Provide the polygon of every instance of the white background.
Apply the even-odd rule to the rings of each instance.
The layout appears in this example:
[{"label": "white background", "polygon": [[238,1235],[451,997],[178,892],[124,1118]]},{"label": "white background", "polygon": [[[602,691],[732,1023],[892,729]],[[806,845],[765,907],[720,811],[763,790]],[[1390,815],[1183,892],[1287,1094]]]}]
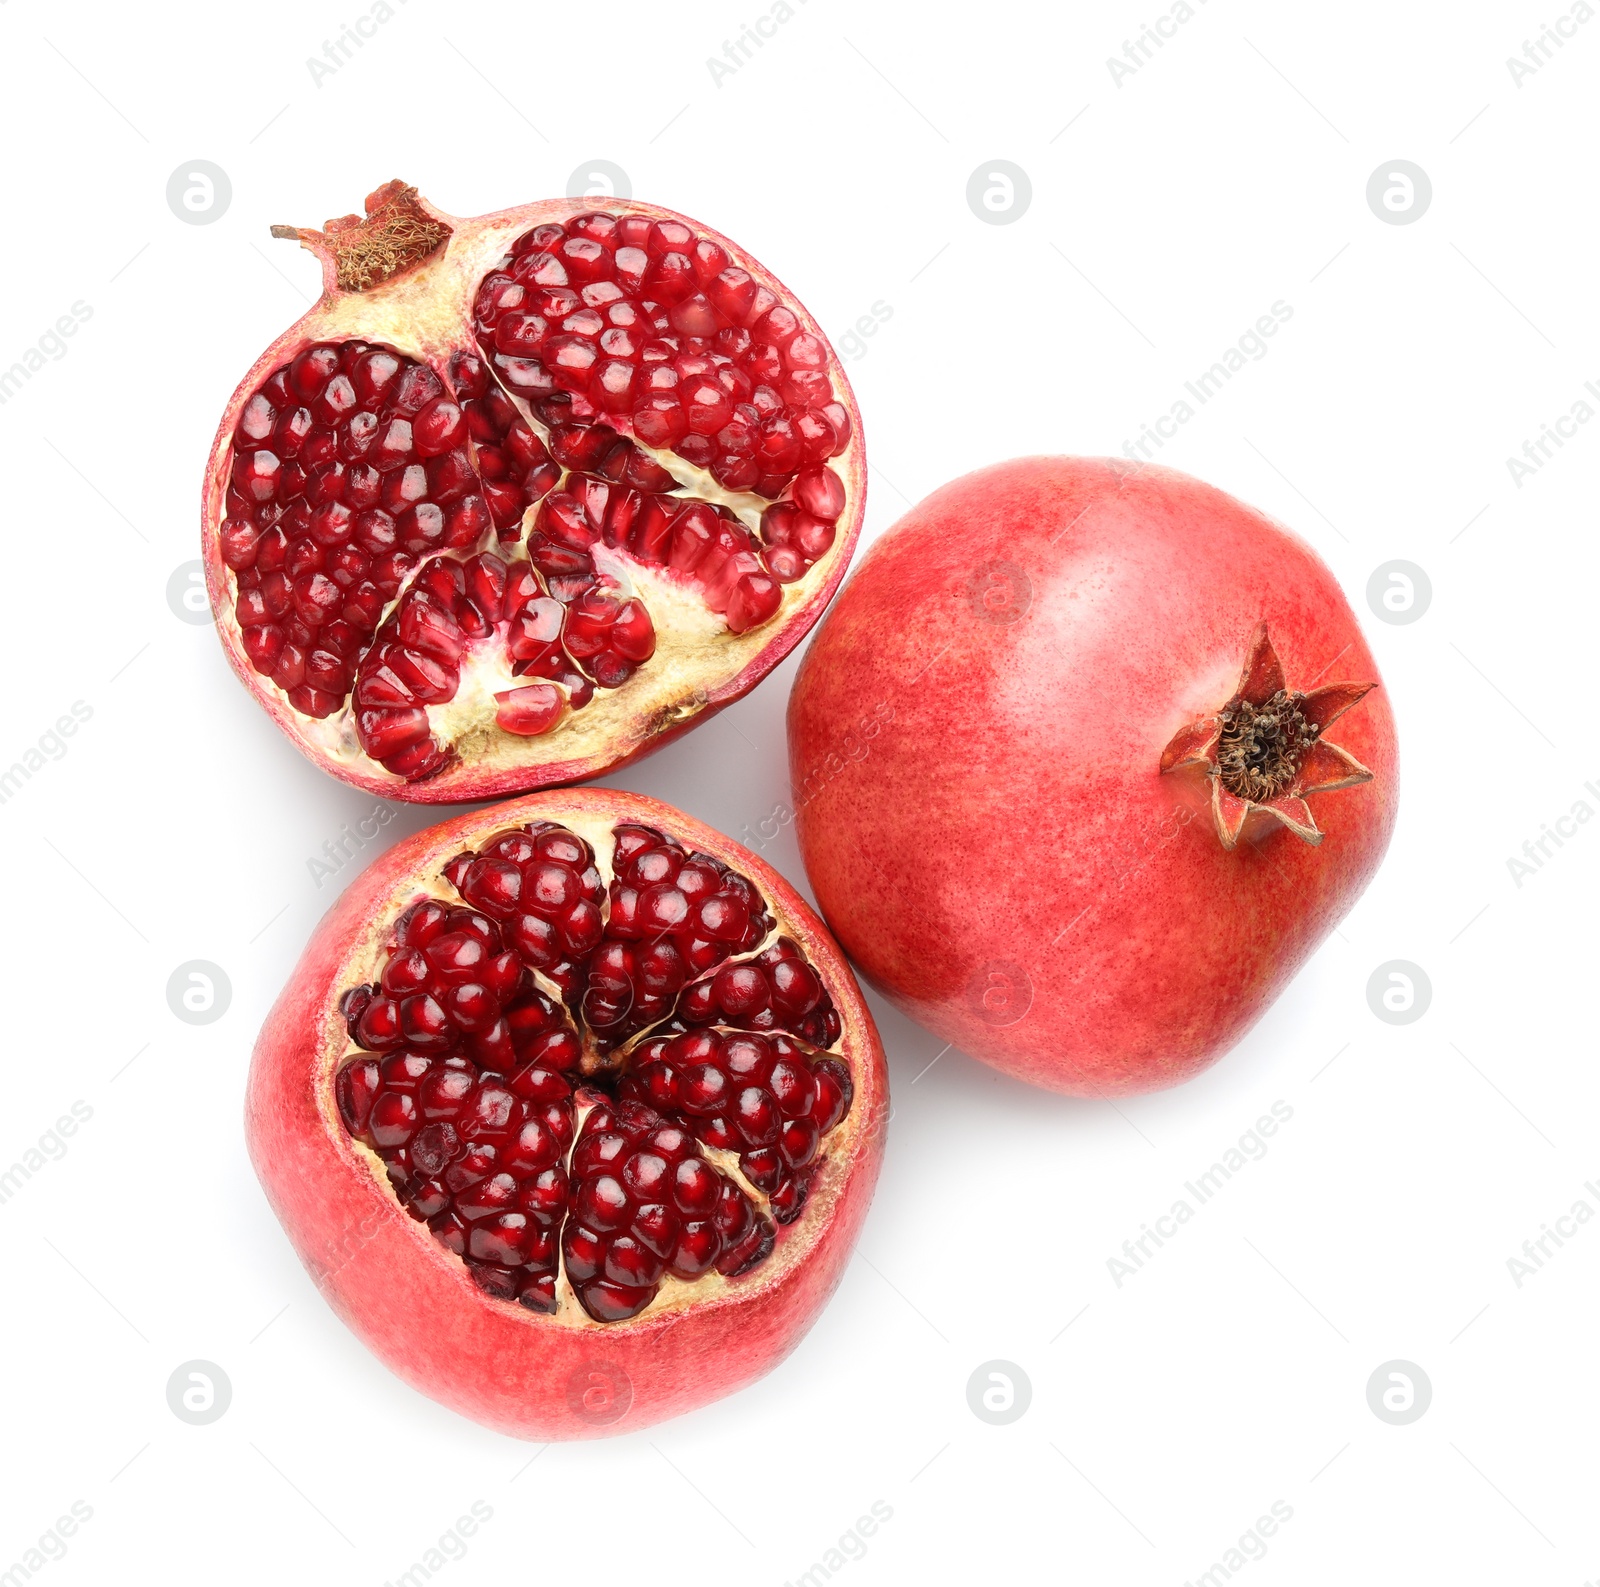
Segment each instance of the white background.
[{"label": "white background", "polygon": [[[479,1499],[494,1512],[444,1579],[795,1580],[880,1499],[894,1514],[842,1573],[851,1582],[983,1579],[1179,1585],[1204,1573],[1277,1500],[1293,1509],[1248,1580],[1578,1584],[1598,1576],[1595,1309],[1600,1227],[1588,1223],[1519,1289],[1506,1262],[1600,1178],[1592,984],[1600,831],[1585,826],[1517,887],[1506,860],[1592,792],[1595,424],[1518,486],[1505,462],[1597,380],[1593,135],[1600,20],[1518,85],[1505,63],[1564,3],[1298,6],[1211,0],[1120,87],[1105,63],[1161,5],[886,7],[812,0],[719,86],[705,64],[762,6],[457,7],[411,0],[320,87],[305,62],[365,5],[102,7],[9,0],[1,6],[5,226],[0,368],[82,299],[93,318],[0,412],[6,764],[80,699],[89,723],[0,809],[10,876],[1,1167],[22,1155],[77,1100],[93,1118],[0,1209],[4,1286],[0,1572],[80,1499],[94,1512],[46,1581],[392,1581]],[[315,263],[266,229],[344,213],[393,175],[460,215],[555,194],[595,158],[621,165],[637,195],[704,217],[780,273],[839,341],[880,300],[893,314],[851,363],[873,466],[868,539],[934,486],[972,467],[1030,451],[1116,452],[1280,298],[1294,313],[1269,346],[1159,454],[1296,526],[1330,560],[1362,616],[1397,707],[1406,785],[1392,853],[1368,894],[1251,1037],[1182,1090],[1108,1106],[1031,1092],[939,1045],[878,1002],[897,1107],[879,1196],[842,1290],[790,1361],[754,1389],[639,1437],[540,1450],[476,1429],[394,1381],[326,1309],[277,1228],[244,1158],[240,1104],[253,1034],[342,876],[318,887],[306,862],[373,803],[306,764],[237,686],[210,631],[173,614],[168,580],[197,554],[199,478],[218,414],[242,371],[315,295]],[[782,716],[793,663],[708,726],[618,778],[739,836],[787,798]],[[1294,1115],[1250,1165],[1120,1289],[1106,1263],[1277,1100]],[[167,977],[191,958],[222,965],[233,986],[224,1018],[193,1028],[168,1011]],[[220,1421],[194,1428],[168,1411],[167,1377],[194,1357],[223,1367],[234,1397]],[[198,157],[229,174],[232,205],[213,225],[181,225],[164,198],[169,175]],[[1013,225],[982,224],[964,197],[975,167],[1001,157],[1029,174],[1032,205]],[[1382,224],[1364,197],[1373,169],[1403,158],[1428,172],[1432,205],[1413,225]],[[1367,1408],[1368,1377],[1397,1357],[1424,1369],[1434,1397],[1420,1421],[1392,1427]],[[1364,595],[1372,571],[1398,558],[1427,570],[1432,605],[1409,626],[1378,621]],[[1392,1027],[1368,1009],[1367,978],[1392,958],[1422,967],[1433,989],[1424,1018]],[[1017,1422],[990,1427],[967,1409],[968,1377],[995,1358],[1027,1373],[1033,1402]],[[787,827],[762,852],[803,881]],[[432,819],[404,811],[384,840]]]}]

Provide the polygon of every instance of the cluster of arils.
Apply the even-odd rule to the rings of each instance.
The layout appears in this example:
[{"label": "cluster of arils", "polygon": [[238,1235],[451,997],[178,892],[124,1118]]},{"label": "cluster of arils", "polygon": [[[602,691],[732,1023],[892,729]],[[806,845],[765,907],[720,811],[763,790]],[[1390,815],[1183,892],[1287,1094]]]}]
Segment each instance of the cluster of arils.
[{"label": "cluster of arils", "polygon": [[775,1229],[798,1215],[831,1133],[848,1113],[854,1090],[847,1065],[822,1050],[840,1039],[839,1013],[799,945],[779,935],[756,887],[722,862],[634,823],[615,827],[608,889],[587,840],[549,821],[500,833],[449,861],[443,877],[460,902],[419,898],[395,920],[378,982],[347,990],[340,1007],[357,1049],[338,1070],[335,1091],[345,1129],[379,1155],[401,1204],[464,1262],[486,1292],[545,1312],[557,1309],[562,1270],[586,1313],[603,1322],[637,1315],[669,1276],[683,1282],[746,1271],[771,1253]]},{"label": "cluster of arils", "polygon": [[733,635],[773,620],[790,585],[830,551],[846,504],[845,484],[827,463],[850,443],[851,419],[829,384],[827,348],[783,301],[730,260],[724,248],[679,221],[588,213],[527,231],[477,287],[472,316],[483,354],[456,352],[446,373],[369,341],[315,342],[269,376],[243,406],[234,430],[219,553],[234,577],[233,605],[247,659],[306,717],[327,718],[351,705],[356,739],[367,756],[412,782],[453,764],[454,743],[429,712],[455,699],[470,668],[532,680],[495,690],[495,724],[507,733],[537,737],[589,703],[597,689],[618,689],[655,655],[657,637],[640,571],[692,591]]},{"label": "cluster of arils", "polygon": [[220,530],[221,554],[236,578],[235,614],[251,664],[284,690],[294,708],[310,716],[327,717],[344,704],[358,661],[406,578],[428,551],[473,547],[490,528],[490,513],[466,450],[462,414],[432,369],[381,347],[353,342],[314,344],[272,375],[245,405],[237,423],[224,521]]},{"label": "cluster of arils", "polygon": [[830,386],[827,348],[776,295],[731,261],[723,248],[678,220],[588,213],[525,232],[479,287],[473,310],[480,344],[509,389],[534,401],[558,391],[574,397],[576,416],[626,421],[640,441],[708,471],[724,488],[776,499],[804,463],[822,463],[843,451],[850,437],[849,416]]}]

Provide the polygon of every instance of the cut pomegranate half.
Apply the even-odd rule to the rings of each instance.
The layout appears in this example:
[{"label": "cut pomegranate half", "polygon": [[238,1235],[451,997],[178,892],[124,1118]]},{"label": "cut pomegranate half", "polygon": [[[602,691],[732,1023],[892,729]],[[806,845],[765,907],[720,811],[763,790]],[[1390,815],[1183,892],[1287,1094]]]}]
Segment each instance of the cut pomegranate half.
[{"label": "cut pomegranate half", "polygon": [[[877,1176],[887,1096],[880,1044],[841,954],[794,891],[754,856],[666,805],[617,791],[550,792],[450,822],[400,845],[357,880],[324,922],[260,1037],[249,1083],[248,1133],[255,1166],[295,1246],[337,1311],[403,1378],[479,1420],[530,1437],[577,1436],[644,1425],[748,1383],[787,1353],[839,1279]],[[628,1384],[630,1410],[613,1425],[595,1426],[569,1405],[570,1378],[598,1361]]]},{"label": "cut pomegranate half", "polygon": [[239,676],[305,754],[345,780],[392,797],[430,803],[482,798],[591,777],[641,755],[749,690],[804,636],[840,582],[859,531],[866,487],[859,418],[840,364],[814,321],[778,281],[719,233],[652,205],[551,200],[474,219],[449,218],[394,181],[368,196],[366,212],[313,231],[277,227],[323,259],[324,296],[256,362],[225,411],[208,467],[203,512],[207,582],[223,643]]}]

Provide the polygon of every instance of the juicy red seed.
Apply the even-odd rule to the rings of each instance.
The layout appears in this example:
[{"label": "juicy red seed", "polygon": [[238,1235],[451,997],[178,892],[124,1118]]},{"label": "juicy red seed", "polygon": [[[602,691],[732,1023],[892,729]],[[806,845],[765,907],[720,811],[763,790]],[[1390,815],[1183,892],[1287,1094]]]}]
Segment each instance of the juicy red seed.
[{"label": "juicy red seed", "polygon": [[[829,1133],[849,1111],[852,1088],[846,1065],[780,1028],[780,1019],[813,1023],[833,1004],[797,943],[781,937],[753,958],[724,963],[730,953],[752,952],[772,929],[761,898],[747,879],[652,828],[625,822],[614,831],[610,899],[586,841],[548,822],[498,831],[445,864],[441,881],[465,902],[421,897],[396,918],[376,981],[351,987],[338,1001],[344,1025],[364,1051],[339,1068],[334,1095],[345,1130],[379,1153],[399,1202],[465,1263],[486,1294],[546,1312],[559,1307],[560,1259],[580,1305],[600,1323],[638,1314],[651,1304],[667,1272],[689,1282],[712,1270],[732,1277],[765,1260],[778,1225],[799,1216]],[[602,1052],[635,1029],[659,1022],[664,1033],[647,1037],[621,1064],[581,1082],[588,1116],[579,1129],[574,1084],[587,1052]],[[761,1205],[701,1155],[701,1146],[732,1150]],[[704,933],[707,904],[727,940],[718,944]],[[533,968],[561,990],[561,1004],[534,985]],[[740,1031],[726,1001],[757,1027]],[[612,935],[630,917],[632,940]]]}]

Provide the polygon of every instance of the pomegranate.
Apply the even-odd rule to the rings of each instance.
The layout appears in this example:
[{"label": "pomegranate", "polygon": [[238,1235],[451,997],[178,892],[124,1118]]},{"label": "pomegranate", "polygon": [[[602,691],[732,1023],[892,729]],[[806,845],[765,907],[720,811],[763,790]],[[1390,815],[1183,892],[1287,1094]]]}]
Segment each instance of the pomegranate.
[{"label": "pomegranate", "polygon": [[755,1380],[791,1351],[840,1280],[879,1173],[887,1099],[883,1049],[843,957],[802,899],[764,862],[660,802],[610,789],[546,792],[454,819],[401,843],[359,877],[324,919],[260,1035],[248,1080],[247,1131],[251,1157],[276,1213],[331,1306],[400,1377],[461,1413],[513,1435],[549,1440],[631,1430],[698,1406]]},{"label": "pomegranate", "polygon": [[1397,808],[1397,756],[1392,716],[1355,618],[1329,570],[1300,539],[1217,489],[1168,469],[1100,459],[1029,458],[988,468],[946,485],[911,511],[873,547],[808,649],[789,706],[791,769],[800,850],[822,912],[859,969],[906,1012],[959,1049],[1032,1083],[1073,1094],[1112,1095],[1172,1086],[1207,1066],[1250,1028],[1366,886],[1387,847]]},{"label": "pomegranate", "polygon": [[634,202],[545,201],[469,220],[445,215],[393,181],[323,231],[272,228],[318,254],[325,270],[323,297],[255,362],[224,412],[207,469],[203,503],[203,556],[217,627],[234,670],[292,740],[325,770],[383,796],[429,803],[479,799],[592,777],[641,755],[748,691],[801,639],[837,588],[859,532],[866,483],[859,417],[841,366],[815,322],[777,280],[722,235],[664,209]]}]

